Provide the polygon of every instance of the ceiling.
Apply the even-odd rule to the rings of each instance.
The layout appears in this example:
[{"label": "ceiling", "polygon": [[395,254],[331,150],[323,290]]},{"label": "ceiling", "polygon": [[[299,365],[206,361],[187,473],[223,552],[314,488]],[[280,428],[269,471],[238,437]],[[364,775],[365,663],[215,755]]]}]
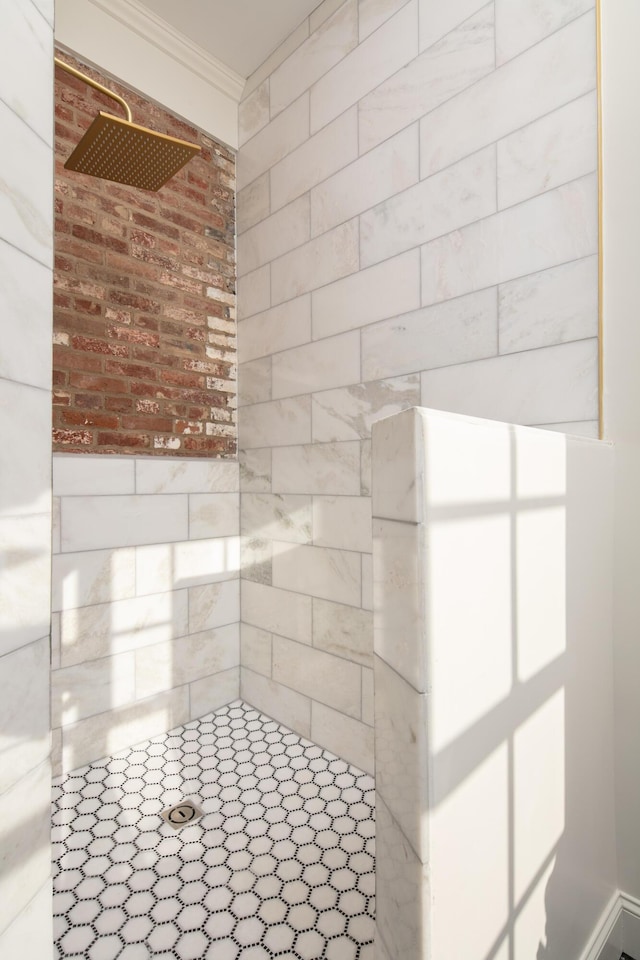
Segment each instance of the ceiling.
[{"label": "ceiling", "polygon": [[140,5],[148,9],[241,76],[247,78],[269,55],[309,14],[321,0],[181,0],[180,4],[172,0],[138,0]]}]

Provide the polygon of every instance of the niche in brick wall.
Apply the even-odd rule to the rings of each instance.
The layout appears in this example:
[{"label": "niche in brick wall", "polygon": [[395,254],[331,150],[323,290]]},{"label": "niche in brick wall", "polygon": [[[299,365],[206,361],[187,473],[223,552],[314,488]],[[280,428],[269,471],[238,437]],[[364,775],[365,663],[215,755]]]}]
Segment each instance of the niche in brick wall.
[{"label": "niche in brick wall", "polygon": [[120,115],[120,109],[109,99],[56,67],[55,98],[55,233],[53,395],[53,448],[57,452],[231,457],[236,455],[235,228],[235,157],[232,151],[140,95],[65,54],[57,54],[126,99],[137,124],[202,145],[202,152],[156,194],[64,170],[63,164],[100,109]]}]

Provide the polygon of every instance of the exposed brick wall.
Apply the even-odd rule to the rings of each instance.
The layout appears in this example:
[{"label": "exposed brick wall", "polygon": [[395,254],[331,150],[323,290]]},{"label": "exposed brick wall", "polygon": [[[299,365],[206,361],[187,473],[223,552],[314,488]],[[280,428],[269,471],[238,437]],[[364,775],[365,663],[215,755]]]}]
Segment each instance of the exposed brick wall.
[{"label": "exposed brick wall", "polygon": [[53,422],[54,450],[71,452],[230,457],[236,454],[235,239],[235,153],[144,98],[65,54],[57,54],[128,100],[136,123],[201,145],[203,151],[156,194],[64,170],[63,164],[100,109],[121,116],[122,110],[113,101],[56,67],[55,99],[56,129]]}]

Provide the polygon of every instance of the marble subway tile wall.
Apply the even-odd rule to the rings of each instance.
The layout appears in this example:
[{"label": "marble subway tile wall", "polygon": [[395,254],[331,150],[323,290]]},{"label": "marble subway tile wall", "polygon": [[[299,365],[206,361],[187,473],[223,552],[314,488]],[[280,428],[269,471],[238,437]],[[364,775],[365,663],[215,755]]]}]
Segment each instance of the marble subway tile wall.
[{"label": "marble subway tile wall", "polygon": [[218,460],[165,460],[60,454],[53,460],[54,525],[53,586],[52,715],[55,772],[70,770],[207,713],[239,696],[239,483],[237,462]]},{"label": "marble subway tile wall", "polygon": [[34,3],[11,0],[3,6],[3,23],[0,38],[0,130],[5,147],[0,158],[0,310],[3,329],[0,362],[0,664],[0,956],[52,958],[52,920],[49,813],[51,781],[49,695],[51,520],[51,400],[53,124],[53,0]]},{"label": "marble subway tile wall", "polygon": [[370,472],[371,423],[409,406],[420,405],[594,436],[597,432],[597,204],[595,11],[593,0],[560,0],[552,6],[528,0],[393,0],[325,0],[248,81],[239,113],[238,196],[238,274],[242,571],[242,694],[248,701],[370,771],[373,765]]}]

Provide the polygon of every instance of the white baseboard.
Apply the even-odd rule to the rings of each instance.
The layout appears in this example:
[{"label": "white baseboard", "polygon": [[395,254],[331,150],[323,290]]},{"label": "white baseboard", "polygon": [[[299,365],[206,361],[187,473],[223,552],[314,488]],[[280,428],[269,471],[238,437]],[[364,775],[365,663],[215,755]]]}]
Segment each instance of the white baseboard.
[{"label": "white baseboard", "polygon": [[593,933],[580,957],[580,960],[618,960],[623,951],[640,960],[640,900],[616,890],[602,913]]}]

